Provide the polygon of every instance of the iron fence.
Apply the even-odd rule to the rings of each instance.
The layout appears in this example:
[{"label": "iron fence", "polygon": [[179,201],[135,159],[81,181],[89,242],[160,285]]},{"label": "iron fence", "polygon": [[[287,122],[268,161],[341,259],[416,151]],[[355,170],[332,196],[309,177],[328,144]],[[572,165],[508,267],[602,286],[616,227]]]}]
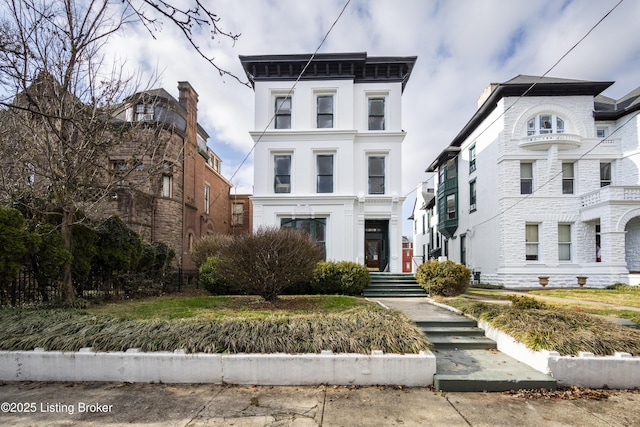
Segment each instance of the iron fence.
[{"label": "iron fence", "polygon": [[[82,281],[74,281],[74,290],[76,297],[87,299],[117,299],[144,296],[159,295],[165,293],[172,293],[181,291],[185,287],[190,286],[197,287],[198,281],[198,271],[179,268],[165,274],[154,274],[132,273],[104,276],[106,275],[92,274]],[[62,289],[59,281],[41,284],[37,281],[33,270],[29,268],[23,268],[13,280],[8,282],[0,282],[0,305],[20,306],[31,303],[43,303],[60,300],[62,295]]]}]

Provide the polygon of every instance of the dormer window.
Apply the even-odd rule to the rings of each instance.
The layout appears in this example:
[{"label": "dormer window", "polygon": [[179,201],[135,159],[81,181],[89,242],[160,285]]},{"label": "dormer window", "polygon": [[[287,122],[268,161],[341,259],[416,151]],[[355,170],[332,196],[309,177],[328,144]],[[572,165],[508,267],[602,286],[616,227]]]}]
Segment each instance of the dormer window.
[{"label": "dormer window", "polygon": [[565,121],[561,117],[549,114],[541,114],[530,119],[527,123],[527,135],[530,136],[538,134],[565,133]]},{"label": "dormer window", "polygon": [[147,104],[141,103],[136,105],[135,112],[135,121],[152,121],[154,118],[154,108],[152,104]]}]

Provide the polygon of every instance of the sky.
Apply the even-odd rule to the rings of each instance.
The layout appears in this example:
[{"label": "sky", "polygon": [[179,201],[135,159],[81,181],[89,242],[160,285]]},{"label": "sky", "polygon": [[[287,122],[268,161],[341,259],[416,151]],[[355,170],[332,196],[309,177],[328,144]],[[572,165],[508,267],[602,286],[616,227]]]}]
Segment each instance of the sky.
[{"label": "sky", "polygon": [[[406,198],[403,209],[403,234],[412,239],[412,223],[406,219],[412,214],[416,185],[433,177],[424,171],[470,119],[477,108],[477,98],[490,83],[506,81],[520,74],[540,76],[545,73],[617,4],[619,0],[352,0],[318,52],[324,53],[347,52],[366,52],[371,56],[418,56],[417,61],[403,95],[403,128],[406,132],[403,148],[403,191]],[[141,26],[129,28],[112,39],[107,53],[125,61],[125,67],[147,76],[160,72],[161,80],[153,87],[163,87],[177,98],[177,81],[189,81],[199,95],[198,120],[210,136],[209,145],[222,159],[222,173],[234,186],[238,194],[251,193],[253,184],[253,156],[240,166],[254,143],[248,132],[254,129],[254,92],[231,77],[223,78],[191,48],[177,30],[165,22],[154,40]],[[226,31],[242,34],[234,45],[223,38],[205,37],[200,47],[215,56],[216,64],[245,79],[238,55],[313,53],[316,49],[348,0],[200,0],[220,17],[220,26]],[[617,82],[603,94],[617,100],[640,85],[640,1],[625,0],[549,73],[550,77]]]}]

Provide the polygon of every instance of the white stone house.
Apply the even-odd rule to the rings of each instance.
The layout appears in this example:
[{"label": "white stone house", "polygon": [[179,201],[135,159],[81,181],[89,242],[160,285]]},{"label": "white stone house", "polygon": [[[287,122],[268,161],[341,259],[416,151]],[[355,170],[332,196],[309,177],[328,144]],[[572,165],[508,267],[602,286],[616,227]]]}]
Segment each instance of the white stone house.
[{"label": "white stone house", "polygon": [[254,211],[254,229],[264,226],[289,226],[305,229],[324,245],[326,259],[354,261],[366,265],[373,270],[402,272],[402,249],[401,210],[404,199],[401,186],[401,145],[406,133],[402,130],[401,97],[417,57],[370,57],[365,53],[319,54],[307,65],[311,55],[283,55],[241,56],[240,60],[255,92],[255,129],[250,133],[255,143],[254,158],[254,190],[252,200]]},{"label": "white stone house", "polygon": [[478,110],[450,144],[426,170],[436,174],[438,217],[438,232],[446,238],[445,247],[449,259],[461,262],[481,273],[481,281],[513,287],[539,286],[539,276],[549,276],[549,286],[576,286],[578,276],[587,276],[587,286],[603,287],[617,282],[636,283],[640,267],[640,141],[639,134],[640,88],[617,100],[601,95],[612,83],[518,76],[504,83],[490,85],[480,98]]},{"label": "white stone house", "polygon": [[408,219],[413,222],[413,253],[413,272],[421,264],[430,259],[435,258],[441,255],[441,245],[442,237],[437,231],[437,218],[434,214],[435,202],[435,197],[434,188],[428,187],[426,182],[421,182],[416,189],[416,198],[413,209],[412,214]]}]

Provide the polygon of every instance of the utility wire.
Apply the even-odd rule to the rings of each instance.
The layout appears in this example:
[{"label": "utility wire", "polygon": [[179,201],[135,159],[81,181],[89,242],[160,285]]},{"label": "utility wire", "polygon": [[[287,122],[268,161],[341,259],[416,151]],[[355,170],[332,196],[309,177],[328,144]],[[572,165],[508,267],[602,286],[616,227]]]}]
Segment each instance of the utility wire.
[{"label": "utility wire", "polygon": [[[514,102],[513,104],[508,107],[481,131],[476,137],[477,139],[481,136],[494,124],[499,120],[523,98],[544,78],[555,68],[581,43],[617,8],[624,0],[619,0],[619,2],[615,5],[599,20],[588,30],[582,38],[581,38],[566,52],[542,75],[527,88]],[[418,186],[404,196],[407,197],[417,190]]]},{"label": "utility wire", "polygon": [[[476,139],[481,136],[499,120],[523,98],[554,69],[581,43],[619,6],[623,3],[624,0],[620,0],[601,18],[566,52],[542,75],[537,79],[508,107],[502,112],[477,135]],[[492,217],[476,225],[476,227],[484,224],[492,220],[506,212],[530,195],[526,196],[517,203],[507,208],[503,211],[498,213]],[[582,159],[584,156],[592,151],[607,138],[604,138],[588,151],[581,156],[578,160]],[[535,189],[537,190],[543,187],[559,175],[557,174]],[[405,198],[417,190],[418,185],[413,190],[405,195]],[[628,121],[619,128],[614,131],[614,133],[628,123]],[[433,176],[428,180],[424,182],[427,182],[434,177]]]},{"label": "utility wire", "polygon": [[321,48],[345,11],[351,0],[347,0],[339,14],[332,24],[319,44],[294,82],[294,83],[280,104],[278,105],[276,110],[254,144],[235,171],[229,180],[232,181],[233,179],[253,152],[258,144],[260,142],[275,119],[276,115],[280,112],[282,106],[290,97],[298,83],[313,60],[318,52]]}]

